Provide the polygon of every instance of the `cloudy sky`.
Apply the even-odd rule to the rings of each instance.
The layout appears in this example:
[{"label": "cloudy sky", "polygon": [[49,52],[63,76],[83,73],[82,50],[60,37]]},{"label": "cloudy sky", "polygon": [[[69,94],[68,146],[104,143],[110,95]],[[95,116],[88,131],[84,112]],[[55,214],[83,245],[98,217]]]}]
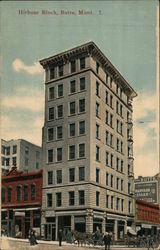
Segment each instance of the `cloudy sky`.
[{"label": "cloudy sky", "polygon": [[[44,96],[43,71],[38,62],[41,59],[89,41],[94,41],[103,52],[117,68],[139,95],[134,101],[134,139],[135,175],[152,175],[158,173],[158,168],[156,148],[156,109],[157,105],[156,98],[156,6],[159,1],[122,1],[75,1],[65,1],[61,2],[55,1],[41,1],[27,2],[23,1],[13,2],[1,2],[2,40],[2,48],[1,102],[1,137],[7,140],[12,139],[23,138],[41,146],[41,129],[43,125]],[[19,14],[19,10],[39,11],[38,15],[31,15]],[[92,15],[82,16],[77,15],[78,11],[83,9],[92,11]],[[71,16],[64,16],[60,15],[61,10],[75,11],[75,15]],[[57,15],[42,15],[42,10],[56,11]]]}]

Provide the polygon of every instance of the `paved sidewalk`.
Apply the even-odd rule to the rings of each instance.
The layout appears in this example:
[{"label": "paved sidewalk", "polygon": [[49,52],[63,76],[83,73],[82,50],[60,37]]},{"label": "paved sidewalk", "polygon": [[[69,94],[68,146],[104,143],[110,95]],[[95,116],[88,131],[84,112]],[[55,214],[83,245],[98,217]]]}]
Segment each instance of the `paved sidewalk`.
[{"label": "paved sidewalk", "polygon": [[[18,239],[7,237],[3,237],[0,239],[1,243],[1,247],[0,250],[62,250],[60,249],[67,250],[73,250],[77,249],[82,250],[92,250],[90,249],[104,250],[104,246],[79,246],[79,247],[75,244],[71,244],[64,242],[62,242],[62,246],[60,247],[59,248],[58,241],[46,241],[38,240],[38,245],[30,246],[29,241],[30,240],[24,239]],[[125,249],[130,250],[146,250],[146,248],[128,248],[127,246],[123,246],[113,245],[112,247],[111,245],[111,250]]]}]

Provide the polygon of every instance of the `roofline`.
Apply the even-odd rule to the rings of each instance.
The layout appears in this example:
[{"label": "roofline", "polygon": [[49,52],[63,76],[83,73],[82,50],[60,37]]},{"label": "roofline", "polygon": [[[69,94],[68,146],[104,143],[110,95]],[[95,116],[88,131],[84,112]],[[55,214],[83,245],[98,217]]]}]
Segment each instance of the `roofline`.
[{"label": "roofline", "polygon": [[105,69],[107,71],[112,75],[114,79],[124,84],[126,84],[125,85],[131,93],[131,97],[133,98],[137,96],[137,94],[136,92],[124,78],[121,74],[115,67],[111,62],[103,53],[93,41],[91,41],[68,50],[64,51],[53,56],[52,56],[39,60],[40,63],[43,67],[44,68],[50,64],[52,63],[56,63],[55,64],[61,61],[67,61],[72,57],[76,56],[82,53],[86,53],[93,56],[94,54],[95,56]]}]

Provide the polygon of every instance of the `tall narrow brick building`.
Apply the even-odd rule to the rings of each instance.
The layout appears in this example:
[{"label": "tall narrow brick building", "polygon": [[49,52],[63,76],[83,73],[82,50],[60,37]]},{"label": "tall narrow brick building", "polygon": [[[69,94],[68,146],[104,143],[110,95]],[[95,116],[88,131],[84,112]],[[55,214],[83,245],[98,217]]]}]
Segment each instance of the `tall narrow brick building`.
[{"label": "tall narrow brick building", "polygon": [[46,239],[52,240],[56,239],[59,228],[63,228],[63,233],[64,239],[69,230],[74,230],[90,232],[96,231],[97,226],[102,232],[107,231],[112,232],[115,240],[123,238],[127,231],[127,226],[132,226],[134,219],[135,207],[134,202],[133,161],[132,110],[132,100],[137,94],[123,77],[96,45],[93,41],[50,57],[44,59],[39,61],[45,70],[45,116],[43,132],[43,163],[44,167],[43,190],[43,206],[42,231]]}]

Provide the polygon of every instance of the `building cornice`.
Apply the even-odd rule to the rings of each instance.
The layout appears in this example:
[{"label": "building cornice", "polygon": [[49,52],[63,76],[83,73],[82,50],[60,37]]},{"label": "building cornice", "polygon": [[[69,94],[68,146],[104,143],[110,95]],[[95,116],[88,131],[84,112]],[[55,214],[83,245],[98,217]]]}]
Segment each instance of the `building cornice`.
[{"label": "building cornice", "polygon": [[137,96],[137,94],[134,90],[129,84],[123,77],[121,74],[114,66],[110,61],[103,53],[94,42],[90,42],[74,48],[58,54],[41,60],[39,61],[41,65],[42,65],[44,69],[50,66],[51,65],[56,65],[60,63],[60,62],[65,63],[71,60],[72,59],[84,54],[85,54],[92,57],[96,59],[96,60],[104,70],[105,71],[111,75],[120,85],[128,90],[129,94],[132,98]]}]

